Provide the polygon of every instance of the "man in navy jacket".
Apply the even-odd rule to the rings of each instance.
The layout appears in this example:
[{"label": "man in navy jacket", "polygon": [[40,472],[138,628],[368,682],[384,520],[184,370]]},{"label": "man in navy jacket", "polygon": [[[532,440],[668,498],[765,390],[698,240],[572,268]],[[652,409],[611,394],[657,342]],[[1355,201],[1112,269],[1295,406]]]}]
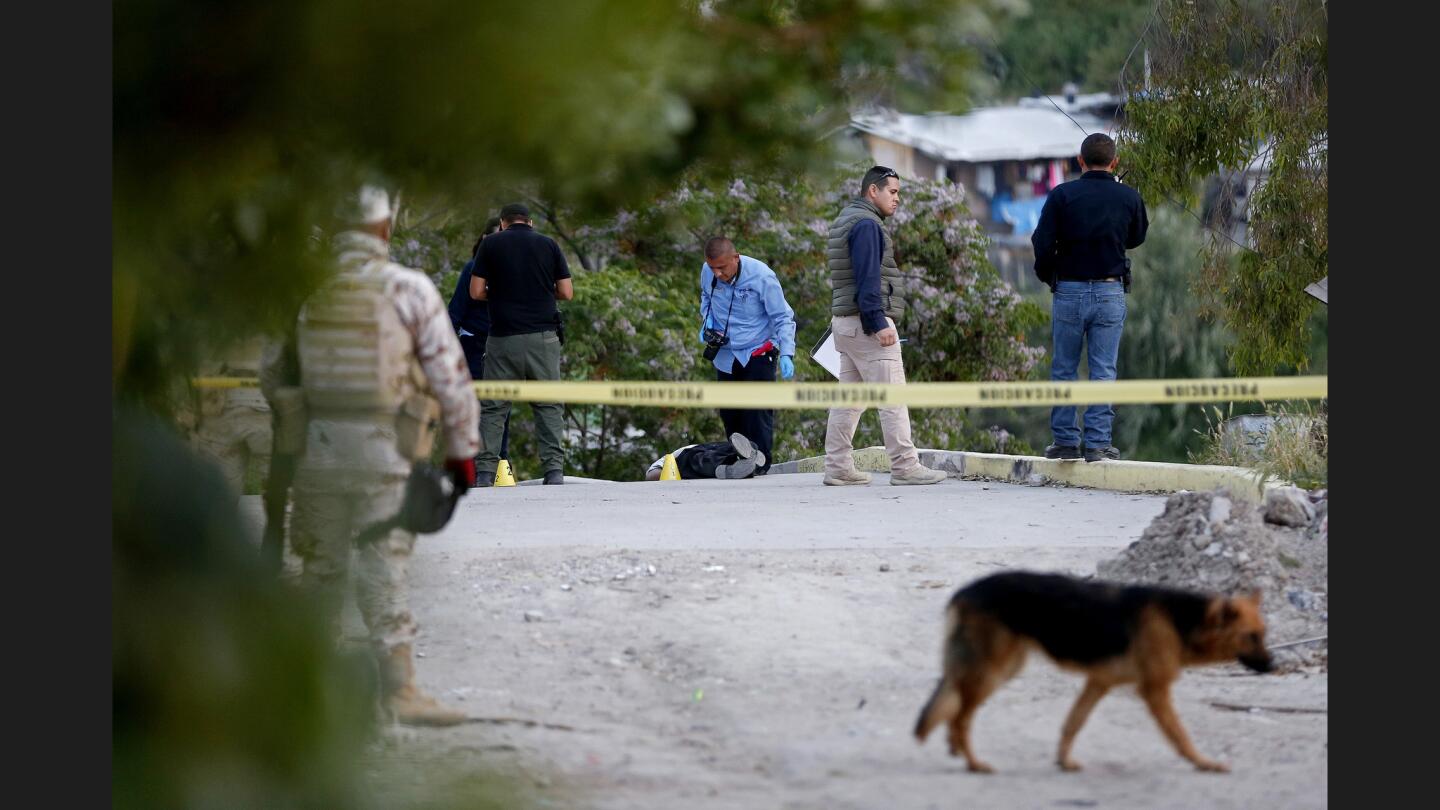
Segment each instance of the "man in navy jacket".
[{"label": "man in navy jacket", "polygon": [[[1090,381],[1117,379],[1117,358],[1125,317],[1130,263],[1124,252],[1144,242],[1149,223],[1143,201],[1137,191],[1117,181],[1113,173],[1118,164],[1115,142],[1102,132],[1085,137],[1079,157],[1083,176],[1051,189],[1032,237],[1036,276],[1052,288],[1052,381],[1076,381],[1082,341],[1086,348]],[[1086,407],[1083,421],[1084,457],[1087,463],[1120,458],[1111,438],[1114,410],[1108,403]],[[1045,451],[1046,458],[1077,461],[1081,456],[1081,431],[1076,424],[1076,408],[1072,406],[1052,408],[1051,425],[1054,442]]]}]

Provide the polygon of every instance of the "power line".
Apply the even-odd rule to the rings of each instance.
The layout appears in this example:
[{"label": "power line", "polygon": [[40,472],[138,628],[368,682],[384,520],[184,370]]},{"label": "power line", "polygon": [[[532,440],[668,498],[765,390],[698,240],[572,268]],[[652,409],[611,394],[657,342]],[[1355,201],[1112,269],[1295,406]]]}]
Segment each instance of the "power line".
[{"label": "power line", "polygon": [[[1087,135],[1091,134],[1062,108],[1056,103],[1050,95],[1046,94],[1042,94],[1045,99],[1059,112],[1067,118]],[[1005,61],[1019,73],[1026,84],[1032,87],[1039,87],[1030,81],[1029,76],[1019,69],[1018,65],[1011,63],[1006,59]],[[1004,55],[998,42],[992,37],[987,34],[986,36],[994,47],[997,55],[1004,59]]]}]

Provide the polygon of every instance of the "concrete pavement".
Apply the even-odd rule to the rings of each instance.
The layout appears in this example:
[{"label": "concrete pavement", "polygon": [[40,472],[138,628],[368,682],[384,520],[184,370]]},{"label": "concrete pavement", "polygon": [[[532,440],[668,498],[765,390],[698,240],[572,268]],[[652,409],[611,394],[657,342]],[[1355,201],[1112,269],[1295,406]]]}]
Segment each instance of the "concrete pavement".
[{"label": "concrete pavement", "polygon": [[1165,496],[951,479],[932,486],[889,486],[889,474],[877,473],[869,486],[826,487],[818,474],[799,473],[735,481],[612,482],[556,487],[475,488],[462,500],[450,525],[424,542],[440,549],[452,542],[499,548],[586,546],[639,549],[773,549],[910,547],[1123,546],[1138,538],[1147,524],[1163,510]]}]

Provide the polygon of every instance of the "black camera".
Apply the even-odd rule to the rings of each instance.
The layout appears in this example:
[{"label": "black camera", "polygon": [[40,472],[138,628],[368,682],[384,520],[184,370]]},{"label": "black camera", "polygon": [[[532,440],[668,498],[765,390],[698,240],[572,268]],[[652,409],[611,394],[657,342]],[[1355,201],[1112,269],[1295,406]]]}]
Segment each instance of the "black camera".
[{"label": "black camera", "polygon": [[703,331],[706,347],[704,354],[705,359],[713,361],[718,354],[719,350],[730,342],[729,337],[723,332],[706,326]]}]

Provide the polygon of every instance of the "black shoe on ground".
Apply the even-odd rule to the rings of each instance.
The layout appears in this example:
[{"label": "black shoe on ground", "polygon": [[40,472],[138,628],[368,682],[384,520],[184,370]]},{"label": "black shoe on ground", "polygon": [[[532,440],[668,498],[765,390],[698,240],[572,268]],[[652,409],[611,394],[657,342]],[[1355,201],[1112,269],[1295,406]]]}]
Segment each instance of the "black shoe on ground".
[{"label": "black shoe on ground", "polygon": [[1055,460],[1074,461],[1082,459],[1081,449],[1077,446],[1067,445],[1052,445],[1047,446],[1044,454],[1045,458]]},{"label": "black shoe on ground", "polygon": [[477,470],[476,482],[475,487],[493,487],[496,474],[495,469],[488,472],[481,470]]},{"label": "black shoe on ground", "polygon": [[1084,451],[1084,457],[1086,462],[1096,462],[1108,460],[1117,460],[1121,457],[1118,449],[1110,445],[1102,447],[1086,447]]},{"label": "black shoe on ground", "polygon": [[564,485],[564,475],[562,470],[550,470],[545,473],[543,481],[543,485]]}]

